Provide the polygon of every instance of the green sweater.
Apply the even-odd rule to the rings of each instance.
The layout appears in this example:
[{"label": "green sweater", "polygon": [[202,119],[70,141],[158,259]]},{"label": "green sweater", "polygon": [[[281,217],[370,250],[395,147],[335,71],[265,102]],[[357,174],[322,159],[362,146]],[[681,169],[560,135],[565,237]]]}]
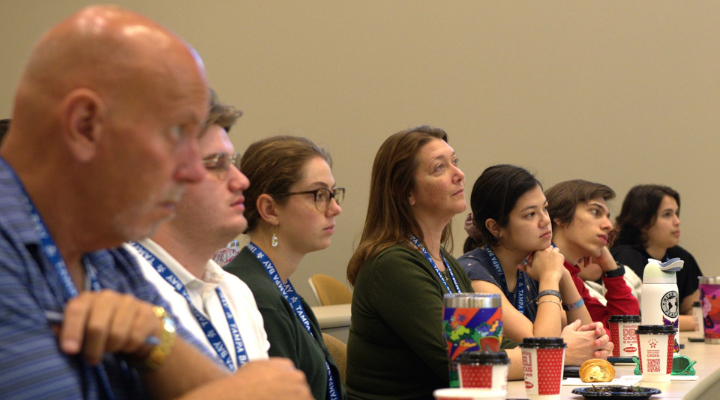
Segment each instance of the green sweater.
[{"label": "green sweater", "polygon": [[259,310],[263,317],[264,325],[270,344],[269,355],[288,358],[292,360],[297,368],[302,370],[305,374],[315,399],[322,400],[329,398],[328,394],[326,360],[328,361],[340,400],[348,399],[342,386],[340,374],[336,364],[325,345],[318,322],[311,308],[302,297],[298,296],[310,322],[314,338],[309,334],[302,323],[270,277],[264,267],[250,250],[246,246],[225,268],[228,272],[237,276],[247,284],[253,293]]},{"label": "green sweater", "polygon": [[[351,325],[348,343],[348,358],[346,387],[349,399],[433,399],[433,390],[449,386],[448,356],[442,328],[443,296],[448,292],[433,268],[424,255],[415,249],[405,246],[397,245],[382,252],[364,264],[360,269],[353,292]],[[443,251],[462,292],[474,292],[470,280],[456,259]],[[444,277],[451,291],[457,291],[447,271]]]}]

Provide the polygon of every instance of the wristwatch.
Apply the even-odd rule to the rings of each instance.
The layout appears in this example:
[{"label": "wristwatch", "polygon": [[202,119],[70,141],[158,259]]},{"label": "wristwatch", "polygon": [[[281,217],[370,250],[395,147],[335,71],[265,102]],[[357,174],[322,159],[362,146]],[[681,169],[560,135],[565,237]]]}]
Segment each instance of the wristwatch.
[{"label": "wristwatch", "polygon": [[625,273],[625,266],[622,264],[616,261],[616,265],[619,267],[617,269],[603,272],[603,277],[608,278],[619,277],[624,275]]}]

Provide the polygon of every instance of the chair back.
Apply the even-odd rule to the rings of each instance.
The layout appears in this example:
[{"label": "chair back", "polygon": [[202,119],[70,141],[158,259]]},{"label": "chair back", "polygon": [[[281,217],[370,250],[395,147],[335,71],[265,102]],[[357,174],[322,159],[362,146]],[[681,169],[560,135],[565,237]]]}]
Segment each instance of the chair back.
[{"label": "chair back", "polygon": [[348,288],[348,287],[336,279],[327,275],[317,274],[309,278],[310,285],[318,301],[322,306],[344,304],[350,304],[352,299],[352,293]]},{"label": "chair back", "polygon": [[340,340],[326,333],[322,333],[323,339],[327,348],[335,362],[338,367],[341,377],[341,381],[344,386],[346,379],[347,353],[347,345]]}]

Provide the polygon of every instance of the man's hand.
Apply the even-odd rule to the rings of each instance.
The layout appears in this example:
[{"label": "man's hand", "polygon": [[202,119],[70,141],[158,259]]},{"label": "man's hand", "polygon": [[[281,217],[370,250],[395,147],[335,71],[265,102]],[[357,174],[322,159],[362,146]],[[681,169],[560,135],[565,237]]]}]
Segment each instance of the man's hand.
[{"label": "man's hand", "polygon": [[567,345],[565,356],[565,365],[580,365],[588,359],[595,358],[605,359],[611,354],[614,347],[601,323],[597,322],[588,325],[582,326],[579,319],[563,329],[562,336]]},{"label": "man's hand", "polygon": [[140,300],[133,296],[108,290],[104,290],[96,292],[85,291],[68,302],[64,312],[64,317],[59,336],[60,349],[70,355],[81,353],[90,366],[101,362],[104,353],[125,353],[143,359],[152,348],[144,342],[151,336],[158,336],[162,329],[161,322],[156,316],[152,309],[154,305]]}]

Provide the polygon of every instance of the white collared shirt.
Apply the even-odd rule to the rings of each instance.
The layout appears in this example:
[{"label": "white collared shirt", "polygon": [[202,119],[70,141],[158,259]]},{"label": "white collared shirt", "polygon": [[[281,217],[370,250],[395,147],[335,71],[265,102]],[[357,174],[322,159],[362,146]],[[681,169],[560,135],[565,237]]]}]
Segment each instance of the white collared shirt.
[{"label": "white collared shirt", "polygon": [[[203,279],[196,278],[159,245],[149,238],[138,242],[162,261],[176,276],[184,284],[194,306],[209,319],[220,335],[225,346],[232,355],[233,361],[237,367],[237,355],[225,313],[215,289],[219,287],[226,299],[237,323],[249,360],[267,359],[270,345],[265,331],[262,317],[258,309],[252,292],[244,282],[235,276],[226,272],[214,261],[208,260]],[[175,290],[132,246],[125,244],[125,249],[135,256],[146,279],[152,283],[164,299],[171,305],[173,313],[184,326],[206,346],[209,353],[216,354],[184,297]]]}]

